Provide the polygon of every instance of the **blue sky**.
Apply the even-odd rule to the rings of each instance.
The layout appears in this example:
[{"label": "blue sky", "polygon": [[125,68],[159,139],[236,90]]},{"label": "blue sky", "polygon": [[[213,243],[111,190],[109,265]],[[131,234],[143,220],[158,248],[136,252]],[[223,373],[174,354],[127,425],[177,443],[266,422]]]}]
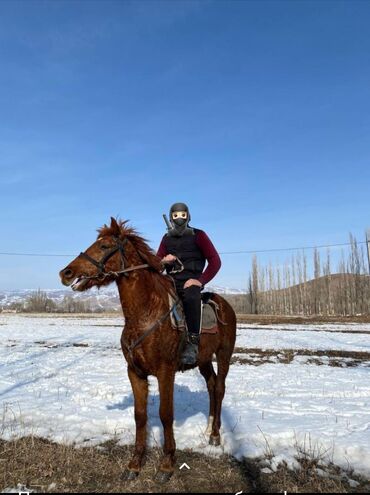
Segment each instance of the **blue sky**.
[{"label": "blue sky", "polygon": [[[156,1],[5,1],[0,1],[0,186],[1,252],[78,253],[94,241],[96,229],[109,220],[111,215],[130,220],[156,249],[165,230],[162,215],[173,202],[184,201],[190,205],[194,226],[205,229],[220,252],[345,242],[351,230],[360,240],[366,227],[370,227],[369,206],[370,172],[370,1]],[[61,287],[57,273],[70,258],[40,258],[0,256],[0,289]],[[223,268],[213,283],[235,287],[246,287],[250,255],[223,255]],[[291,253],[263,255],[261,261],[285,259]]]}]

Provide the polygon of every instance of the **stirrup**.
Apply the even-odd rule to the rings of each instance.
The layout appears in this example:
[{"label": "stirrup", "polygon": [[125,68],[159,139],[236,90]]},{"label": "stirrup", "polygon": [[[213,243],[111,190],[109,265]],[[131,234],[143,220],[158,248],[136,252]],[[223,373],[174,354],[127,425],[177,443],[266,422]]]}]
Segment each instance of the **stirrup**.
[{"label": "stirrup", "polygon": [[189,333],[187,342],[180,358],[181,363],[184,365],[193,365],[197,362],[199,349],[199,342],[200,338],[198,334],[193,334]]},{"label": "stirrup", "polygon": [[195,344],[199,345],[200,340],[200,336],[199,334],[191,333],[189,331],[188,336],[188,342],[192,343],[190,344]]}]

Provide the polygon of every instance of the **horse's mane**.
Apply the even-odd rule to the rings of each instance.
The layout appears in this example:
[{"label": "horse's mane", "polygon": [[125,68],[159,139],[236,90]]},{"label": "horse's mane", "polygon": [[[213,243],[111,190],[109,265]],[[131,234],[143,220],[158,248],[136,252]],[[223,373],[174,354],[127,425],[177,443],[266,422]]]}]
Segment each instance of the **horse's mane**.
[{"label": "horse's mane", "polygon": [[104,224],[102,228],[97,229],[98,237],[109,236],[114,236],[120,238],[122,241],[125,237],[130,241],[143,261],[149,265],[152,270],[148,271],[146,270],[151,276],[153,288],[161,294],[165,288],[166,293],[173,290],[173,283],[169,277],[162,274],[163,267],[161,263],[161,259],[157,256],[153,250],[148,244],[148,240],[142,237],[134,227],[127,225],[129,220],[119,220],[112,222],[110,226]]}]

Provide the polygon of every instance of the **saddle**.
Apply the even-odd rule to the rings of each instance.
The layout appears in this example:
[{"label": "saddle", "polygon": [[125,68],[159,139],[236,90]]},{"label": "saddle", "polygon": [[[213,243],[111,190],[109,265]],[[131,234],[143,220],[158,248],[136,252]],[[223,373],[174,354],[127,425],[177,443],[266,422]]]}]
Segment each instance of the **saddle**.
[{"label": "saddle", "polygon": [[[217,334],[219,331],[219,322],[223,323],[218,314],[219,306],[212,298],[214,293],[210,292],[201,293],[201,327],[200,334]],[[186,325],[185,316],[182,303],[180,300],[174,308],[170,315],[172,328],[181,331],[186,330]],[[175,300],[172,295],[169,295],[169,300],[170,308],[174,304]]]}]

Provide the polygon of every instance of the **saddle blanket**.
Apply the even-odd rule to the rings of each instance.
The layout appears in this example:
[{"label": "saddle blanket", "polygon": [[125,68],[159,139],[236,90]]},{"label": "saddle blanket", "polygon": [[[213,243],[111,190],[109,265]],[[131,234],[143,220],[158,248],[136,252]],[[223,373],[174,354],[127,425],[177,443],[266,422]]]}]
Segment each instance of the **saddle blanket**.
[{"label": "saddle blanket", "polygon": [[[216,334],[219,331],[217,318],[216,311],[217,304],[211,300],[212,293],[207,292],[201,294],[202,299],[201,306],[201,329],[200,333]],[[170,315],[172,327],[175,329],[184,330],[186,325],[182,302],[180,300]],[[169,300],[170,308],[174,304],[175,300],[170,294],[169,296]]]}]

